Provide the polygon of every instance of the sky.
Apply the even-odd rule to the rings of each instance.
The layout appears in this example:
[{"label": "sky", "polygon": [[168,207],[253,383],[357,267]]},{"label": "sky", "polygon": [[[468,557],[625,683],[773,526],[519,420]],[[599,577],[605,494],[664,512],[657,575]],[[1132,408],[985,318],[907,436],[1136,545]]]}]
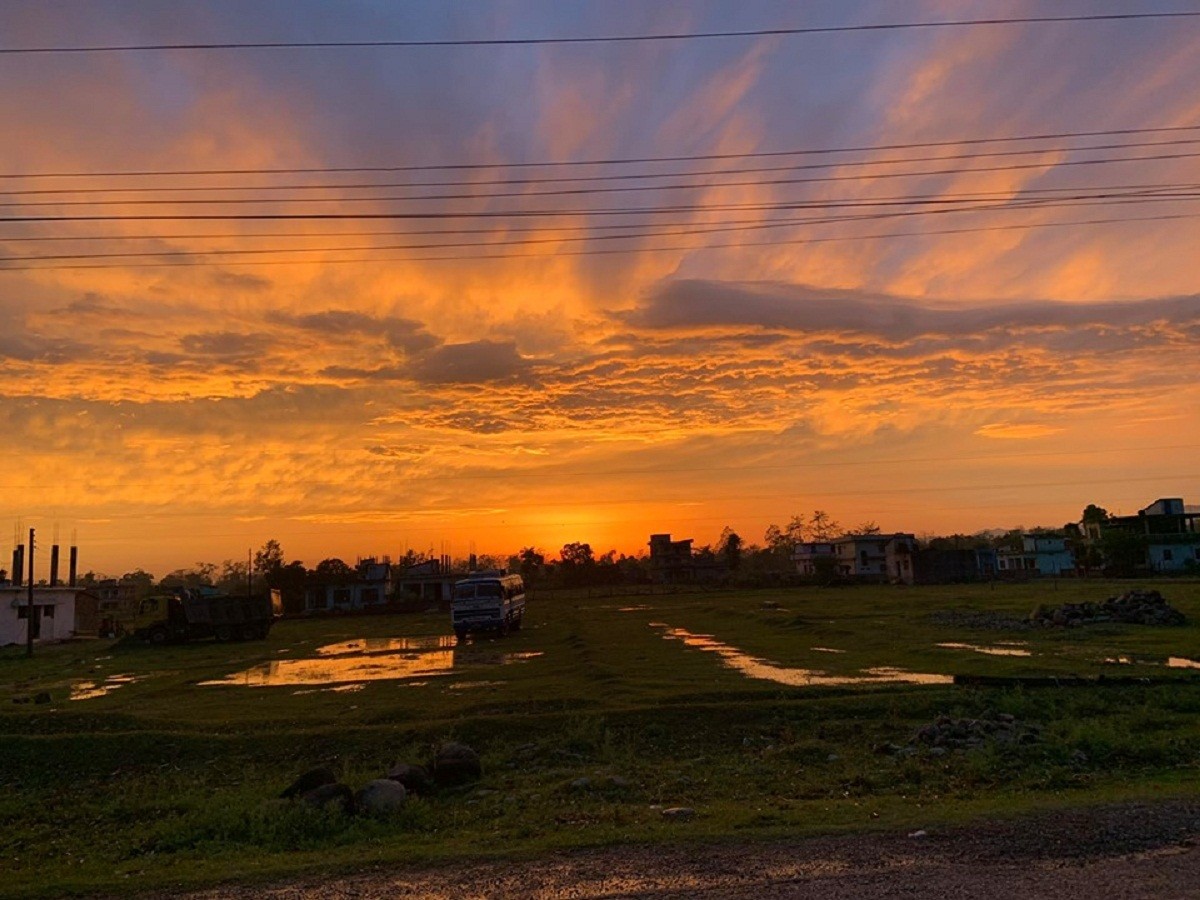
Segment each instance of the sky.
[{"label": "sky", "polygon": [[[1128,514],[1164,495],[1200,502],[1200,270],[1197,266],[1200,128],[1200,19],[1005,25],[611,44],[0,54],[0,352],[0,544],[36,526],[40,543],[78,541],[82,570],[155,572],[237,558],[274,537],[291,560],[423,552],[506,553],[533,545],[553,555],[569,540],[634,554],[658,531],[711,544],[726,525],[754,543],[769,525],[820,508],[844,524],[926,534],[1066,523],[1091,502]],[[181,43],[585,36],[1128,12],[1114,2],[618,2],[286,2],[11,2],[0,7],[0,48]],[[197,215],[315,213],[350,218],[202,219]],[[529,163],[675,158],[671,161],[574,166]],[[1161,2],[1144,9],[1200,11],[1198,3]],[[1093,137],[992,140],[1085,132]]]}]

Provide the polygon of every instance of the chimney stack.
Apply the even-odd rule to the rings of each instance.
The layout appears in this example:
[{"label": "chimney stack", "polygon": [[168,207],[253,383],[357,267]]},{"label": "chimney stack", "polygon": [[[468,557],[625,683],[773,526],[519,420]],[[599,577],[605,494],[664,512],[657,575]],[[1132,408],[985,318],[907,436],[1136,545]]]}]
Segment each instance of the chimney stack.
[{"label": "chimney stack", "polygon": [[70,587],[76,587],[77,581],[78,546],[72,545],[69,549],[69,579],[68,583]]},{"label": "chimney stack", "polygon": [[49,585],[54,588],[58,583],[58,572],[59,568],[60,548],[56,542],[51,548],[50,569]]},{"label": "chimney stack", "polygon": [[25,558],[24,551],[25,549],[24,544],[18,544],[13,551],[13,560],[12,583],[16,586],[20,587],[23,583],[24,562]]}]

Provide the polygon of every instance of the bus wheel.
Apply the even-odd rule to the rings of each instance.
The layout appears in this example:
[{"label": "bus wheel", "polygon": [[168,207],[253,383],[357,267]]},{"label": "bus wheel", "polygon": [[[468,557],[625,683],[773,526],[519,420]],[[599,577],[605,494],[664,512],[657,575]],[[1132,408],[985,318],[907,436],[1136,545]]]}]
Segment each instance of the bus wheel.
[{"label": "bus wheel", "polygon": [[511,627],[513,631],[520,631],[522,624],[522,616],[519,615],[513,619]]},{"label": "bus wheel", "polygon": [[220,625],[215,628],[214,631],[215,638],[219,641],[226,642],[231,640],[233,636],[231,629],[228,625]]},{"label": "bus wheel", "polygon": [[151,644],[161,645],[166,643],[169,636],[166,628],[162,626],[157,626],[150,629],[148,635],[148,639]]}]

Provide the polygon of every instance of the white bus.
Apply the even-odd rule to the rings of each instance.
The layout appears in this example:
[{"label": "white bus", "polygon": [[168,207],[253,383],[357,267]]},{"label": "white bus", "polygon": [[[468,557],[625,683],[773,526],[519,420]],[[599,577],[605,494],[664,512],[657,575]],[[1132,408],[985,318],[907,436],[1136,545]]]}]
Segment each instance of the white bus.
[{"label": "white bus", "polygon": [[455,633],[461,641],[471,631],[495,630],[503,634],[510,630],[518,630],[521,626],[525,609],[525,590],[523,580],[519,575],[481,575],[471,576],[455,583],[452,601],[452,621]]}]

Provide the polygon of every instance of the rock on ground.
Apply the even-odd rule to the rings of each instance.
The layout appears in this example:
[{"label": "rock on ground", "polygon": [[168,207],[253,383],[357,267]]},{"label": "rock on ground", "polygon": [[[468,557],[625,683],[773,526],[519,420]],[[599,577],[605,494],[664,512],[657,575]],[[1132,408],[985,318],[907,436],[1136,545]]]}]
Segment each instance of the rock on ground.
[{"label": "rock on ground", "polygon": [[407,796],[407,792],[404,786],[397,781],[389,779],[378,779],[369,782],[355,794],[356,809],[361,813],[378,816],[391,815],[404,806]]}]

